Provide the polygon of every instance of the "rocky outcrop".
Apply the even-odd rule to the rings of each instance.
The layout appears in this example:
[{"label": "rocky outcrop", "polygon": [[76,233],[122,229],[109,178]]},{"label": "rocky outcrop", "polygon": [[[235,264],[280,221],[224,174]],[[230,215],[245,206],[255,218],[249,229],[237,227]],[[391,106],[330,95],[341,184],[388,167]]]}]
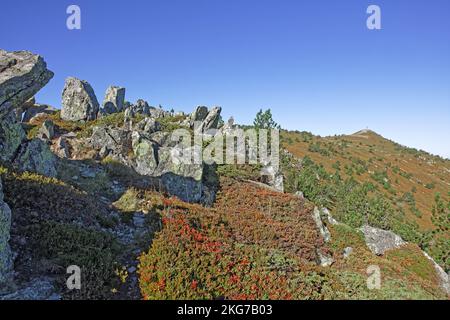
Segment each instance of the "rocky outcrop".
[{"label": "rocky outcrop", "polygon": [[10,238],[11,218],[11,211],[7,204],[4,202],[3,187],[1,179],[0,180],[0,294],[3,286],[11,277],[12,265],[12,257],[10,248],[8,242]]},{"label": "rocky outcrop", "polygon": [[38,173],[45,176],[54,177],[57,175],[56,166],[56,159],[55,155],[51,152],[50,148],[46,143],[39,139],[35,139],[30,141],[23,144],[20,148],[17,156],[14,161],[14,165],[21,171],[26,171]]},{"label": "rocky outcrop", "polygon": [[208,114],[208,108],[205,106],[198,106],[195,111],[191,114],[188,120],[190,126],[193,130],[195,123],[202,122],[205,120]]},{"label": "rocky outcrop", "polygon": [[107,89],[103,103],[102,109],[106,114],[110,114],[120,112],[124,110],[125,96],[126,89],[122,87],[112,86],[111,86]]},{"label": "rocky outcrop", "polygon": [[270,165],[267,165],[262,168],[260,173],[262,182],[272,187],[278,191],[280,192],[284,192],[284,178],[283,174],[272,165],[268,164]]},{"label": "rocky outcrop", "polygon": [[162,118],[166,117],[171,116],[171,113],[161,108],[150,107],[150,117],[154,118],[155,119]]},{"label": "rocky outcrop", "polygon": [[178,197],[182,200],[188,202],[200,202],[208,205],[212,204],[215,198],[215,188],[214,183],[209,185],[203,182],[211,179],[213,177],[207,177],[212,173],[208,171],[208,167],[205,163],[199,164],[192,164],[186,163],[177,160],[179,155],[193,152],[192,148],[183,149],[176,147],[163,147],[158,150],[158,165],[154,175],[159,177],[163,186],[165,191]]},{"label": "rocky outcrop", "polygon": [[129,112],[134,115],[139,114],[150,116],[150,107],[147,101],[140,99],[139,98],[136,103],[130,106],[129,107],[130,111]]},{"label": "rocky outcrop", "polygon": [[62,102],[61,119],[68,121],[90,121],[96,119],[99,108],[99,104],[93,89],[90,84],[86,81],[71,77],[66,79],[65,85],[62,96]]},{"label": "rocky outcrop", "polygon": [[26,101],[30,99],[43,87],[47,84],[54,75],[53,72],[49,71],[45,62],[42,57],[33,54],[27,51],[9,52],[0,49],[0,119],[14,109],[22,106]]},{"label": "rocky outcrop", "polygon": [[376,228],[366,225],[359,229],[363,233],[367,245],[372,252],[377,255],[383,255],[386,251],[399,248],[407,243],[401,239],[401,237],[392,232]]},{"label": "rocky outcrop", "polygon": [[187,202],[200,202],[206,204],[212,204],[215,195],[214,184],[210,186],[204,183],[208,174],[207,164],[195,164],[187,163],[181,158],[186,154],[192,154],[193,148],[183,148],[176,146],[167,147],[160,145],[148,135],[135,131],[132,135],[132,144],[134,156],[132,163],[134,170],[141,175],[157,178],[163,191],[176,196]]}]

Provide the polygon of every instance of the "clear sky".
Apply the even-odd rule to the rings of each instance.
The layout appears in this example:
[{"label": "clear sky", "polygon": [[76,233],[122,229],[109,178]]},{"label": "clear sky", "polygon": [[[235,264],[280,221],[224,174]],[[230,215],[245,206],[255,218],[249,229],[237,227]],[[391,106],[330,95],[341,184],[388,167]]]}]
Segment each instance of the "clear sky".
[{"label": "clear sky", "polygon": [[[108,85],[119,85],[127,88],[127,100],[133,102],[139,98],[147,99],[151,104],[190,112],[197,105],[221,105],[224,109],[224,118],[233,115],[239,123],[251,123],[259,108],[272,108],[275,119],[283,128],[305,130],[321,135],[348,134],[367,127],[397,142],[450,158],[450,1],[446,0],[218,0],[72,0],[2,1],[0,17],[0,48],[8,50],[29,50],[44,56],[55,77],[37,96],[39,102],[59,106],[65,77],[73,76],[90,81],[100,102]],[[82,11],[82,30],[69,31],[66,27],[66,9],[71,4],[78,4]],[[380,5],[382,12],[382,30],[372,31],[366,28],[366,9],[371,4]]]}]

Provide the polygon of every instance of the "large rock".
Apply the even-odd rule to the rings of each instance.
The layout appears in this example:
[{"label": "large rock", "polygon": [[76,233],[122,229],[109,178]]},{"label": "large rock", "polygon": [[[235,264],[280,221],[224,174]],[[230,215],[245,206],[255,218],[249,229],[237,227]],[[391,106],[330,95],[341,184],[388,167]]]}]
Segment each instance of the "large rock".
[{"label": "large rock", "polygon": [[377,255],[383,255],[386,251],[398,248],[406,244],[401,237],[392,232],[376,228],[367,225],[360,228],[360,230],[364,236],[367,245],[372,252]]},{"label": "large rock", "polygon": [[33,279],[18,290],[14,292],[10,293],[6,295],[0,296],[0,300],[9,301],[14,301],[19,300],[21,301],[26,300],[30,301],[51,300],[61,300],[62,298],[60,294],[56,292],[54,282],[52,279],[45,277],[40,277]]},{"label": "large rock", "polygon": [[133,132],[132,142],[134,155],[133,166],[134,170],[141,175],[157,178],[160,186],[162,190],[187,202],[199,202],[210,205],[214,201],[215,195],[215,187],[212,183],[211,186],[205,184],[207,172],[207,166],[204,164],[191,164],[183,161],[183,154],[192,154],[192,148],[187,148],[183,149],[177,146],[169,147],[162,147],[149,136],[140,132]]},{"label": "large rock", "polygon": [[93,89],[90,84],[86,81],[71,77],[66,79],[65,85],[62,96],[62,102],[61,119],[68,121],[90,121],[96,119],[99,108],[99,104]]},{"label": "large rock", "polygon": [[20,107],[25,104],[27,100],[31,99],[39,90],[47,84],[54,75],[53,72],[49,71],[43,58],[28,51],[8,52],[0,49],[0,118],[4,117],[12,110]]},{"label": "large rock", "polygon": [[4,199],[2,182],[0,178],[0,294],[3,286],[9,280],[11,276],[12,266],[12,257],[10,248],[8,242],[10,238],[11,216],[11,211],[7,204],[3,201]]},{"label": "large rock", "polygon": [[103,103],[103,108],[102,108],[106,114],[110,114],[120,112],[124,110],[125,96],[125,88],[121,87],[113,86],[111,86],[107,89]]},{"label": "large rock", "polygon": [[209,112],[205,118],[201,123],[200,125],[195,128],[196,132],[205,133],[209,130],[214,129],[218,129],[218,126],[222,109],[221,107],[213,107]]},{"label": "large rock", "polygon": [[134,168],[136,172],[142,175],[149,176],[154,176],[156,170],[158,165],[158,145],[146,136],[136,131],[132,133],[132,145],[134,156]]},{"label": "large rock", "polygon": [[131,133],[130,131],[118,128],[112,128],[99,126],[93,128],[93,133],[90,139],[90,143],[94,149],[100,150],[102,149],[106,149],[108,154],[111,153],[117,155],[124,154],[122,155],[127,155],[131,149]]},{"label": "large rock", "polygon": [[171,114],[170,112],[165,110],[160,107],[159,108],[151,107],[150,108],[150,116],[155,119],[168,117],[172,115]]},{"label": "large rock", "polygon": [[177,156],[185,152],[193,152],[190,148],[183,149],[175,147],[163,147],[159,149],[158,158],[159,163],[154,175],[160,178],[162,184],[166,192],[176,196],[182,200],[188,202],[199,202],[210,205],[213,201],[214,194],[210,193],[208,187],[203,183],[205,174],[206,164],[192,164],[186,163],[177,160]]},{"label": "large rock", "polygon": [[19,150],[17,157],[14,161],[14,165],[21,171],[26,171],[38,173],[42,175],[50,177],[54,177],[57,175],[56,166],[56,156],[51,152],[50,148],[46,143],[39,139],[34,139],[22,145]]},{"label": "large rock", "polygon": [[21,124],[17,122],[17,119],[14,111],[10,111],[8,115],[0,119],[0,161],[7,162],[12,161],[15,156],[18,149],[22,142],[26,136]]}]

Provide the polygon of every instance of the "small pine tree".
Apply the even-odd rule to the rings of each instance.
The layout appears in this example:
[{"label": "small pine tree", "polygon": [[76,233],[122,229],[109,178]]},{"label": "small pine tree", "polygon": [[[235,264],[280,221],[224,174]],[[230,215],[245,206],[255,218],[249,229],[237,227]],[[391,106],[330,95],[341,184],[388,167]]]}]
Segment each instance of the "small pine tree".
[{"label": "small pine tree", "polygon": [[254,126],[259,129],[281,129],[281,127],[274,121],[272,116],[271,109],[264,111],[261,109],[257,114],[255,119],[254,122]]},{"label": "small pine tree", "polygon": [[435,198],[435,203],[432,208],[432,220],[433,224],[437,227],[438,231],[447,232],[450,228],[450,209],[448,203],[446,207],[446,203],[442,200],[440,193],[436,193]]}]

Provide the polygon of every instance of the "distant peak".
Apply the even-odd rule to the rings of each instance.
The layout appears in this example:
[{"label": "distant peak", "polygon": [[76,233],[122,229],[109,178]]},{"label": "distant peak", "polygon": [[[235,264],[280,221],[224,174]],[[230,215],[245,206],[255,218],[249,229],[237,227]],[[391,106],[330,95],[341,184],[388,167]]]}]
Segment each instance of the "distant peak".
[{"label": "distant peak", "polygon": [[354,135],[367,135],[371,134],[374,135],[378,135],[377,133],[372,130],[368,129],[364,129],[362,130],[361,130],[353,134]]}]

